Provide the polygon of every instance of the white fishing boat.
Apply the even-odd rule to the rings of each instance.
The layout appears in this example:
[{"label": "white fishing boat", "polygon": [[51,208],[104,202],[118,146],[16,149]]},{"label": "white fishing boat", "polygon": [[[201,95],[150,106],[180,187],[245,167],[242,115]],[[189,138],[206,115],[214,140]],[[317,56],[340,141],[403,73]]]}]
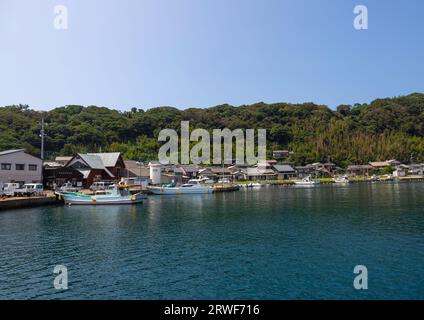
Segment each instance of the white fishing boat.
[{"label": "white fishing boat", "polygon": [[334,178],[334,182],[338,184],[343,184],[350,183],[349,179],[347,175],[343,175],[345,176],[339,176]]},{"label": "white fishing boat", "polygon": [[144,196],[141,194],[137,194],[131,195],[127,188],[121,188],[115,185],[111,185],[105,190],[96,192],[94,195],[90,195],[78,193],[66,192],[56,192],[59,199],[63,199],[65,204],[74,205],[129,205],[142,203]]},{"label": "white fishing boat", "polygon": [[204,194],[213,192],[213,186],[202,185],[202,179],[192,179],[187,183],[180,186],[149,186],[146,188],[152,192],[152,193],[162,195],[169,195],[190,194]]},{"label": "white fishing boat", "polygon": [[312,185],[316,185],[320,184],[320,181],[318,181],[312,180],[309,176],[299,181],[294,181],[294,184],[297,185],[307,186]]}]

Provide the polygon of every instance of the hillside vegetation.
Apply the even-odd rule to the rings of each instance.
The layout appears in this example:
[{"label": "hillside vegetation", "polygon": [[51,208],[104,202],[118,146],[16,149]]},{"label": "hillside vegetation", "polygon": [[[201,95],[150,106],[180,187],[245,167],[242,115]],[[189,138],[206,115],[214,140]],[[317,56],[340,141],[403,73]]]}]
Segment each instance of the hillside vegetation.
[{"label": "hillside vegetation", "polygon": [[39,155],[40,143],[39,131],[40,127],[39,122],[43,116],[47,124],[46,155],[51,158],[57,155],[71,155],[77,152],[121,151],[127,159],[139,159],[146,161],[156,158],[160,144],[156,141],[159,131],[165,128],[180,129],[180,120],[190,120],[191,129],[202,128],[209,130],[227,128],[234,129],[238,128],[267,129],[267,148],[269,153],[276,149],[288,149],[295,152],[290,160],[300,164],[330,160],[343,167],[349,164],[389,159],[394,158],[404,162],[424,162],[424,94],[415,93],[407,96],[374,100],[371,104],[341,105],[335,111],[325,106],[312,103],[296,104],[279,103],[271,104],[259,103],[237,107],[225,104],[209,108],[193,108],[182,110],[171,107],[160,107],[147,110],[138,109],[122,112],[103,107],[71,105],[57,108],[47,112],[33,111],[30,107],[22,105],[0,107],[0,150],[15,148],[23,148],[35,155]]}]

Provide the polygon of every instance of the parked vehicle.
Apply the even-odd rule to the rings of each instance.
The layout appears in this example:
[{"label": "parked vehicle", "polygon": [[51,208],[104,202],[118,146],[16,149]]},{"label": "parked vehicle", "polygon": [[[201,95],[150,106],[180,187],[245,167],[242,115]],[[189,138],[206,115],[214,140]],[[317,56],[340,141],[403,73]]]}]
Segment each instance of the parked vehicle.
[{"label": "parked vehicle", "polygon": [[5,185],[4,183],[2,190],[1,189],[0,194],[3,198],[4,197],[25,196],[40,195],[44,192],[44,188],[42,184],[40,183],[36,183],[24,184],[21,188],[19,184],[20,183],[6,183]]},{"label": "parked vehicle", "polygon": [[27,184],[24,184],[22,188],[15,189],[14,192],[14,196],[26,196],[41,195],[44,191],[44,189],[43,184],[39,183],[31,183]]},{"label": "parked vehicle", "polygon": [[79,190],[79,188],[73,186],[71,182],[68,182],[64,184],[59,188],[60,193],[61,192],[78,192]]},{"label": "parked vehicle", "polygon": [[113,183],[103,182],[95,182],[90,186],[90,190],[95,191],[104,190],[108,188]]},{"label": "parked vehicle", "polygon": [[11,197],[13,197],[14,196],[16,191],[19,190],[20,186],[18,183],[5,183],[3,186],[2,196]]}]

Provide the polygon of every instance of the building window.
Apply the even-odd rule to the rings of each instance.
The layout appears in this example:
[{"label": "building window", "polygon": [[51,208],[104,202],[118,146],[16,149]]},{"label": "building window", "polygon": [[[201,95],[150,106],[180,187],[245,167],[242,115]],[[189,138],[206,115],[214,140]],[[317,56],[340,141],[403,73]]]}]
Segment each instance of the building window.
[{"label": "building window", "polygon": [[31,164],[29,166],[29,171],[37,171],[37,165]]},{"label": "building window", "polygon": [[25,170],[25,165],[23,164],[17,164],[16,163],[15,168],[17,171],[21,171]]},{"label": "building window", "polygon": [[9,163],[2,163],[1,166],[1,170],[11,170],[11,164]]}]

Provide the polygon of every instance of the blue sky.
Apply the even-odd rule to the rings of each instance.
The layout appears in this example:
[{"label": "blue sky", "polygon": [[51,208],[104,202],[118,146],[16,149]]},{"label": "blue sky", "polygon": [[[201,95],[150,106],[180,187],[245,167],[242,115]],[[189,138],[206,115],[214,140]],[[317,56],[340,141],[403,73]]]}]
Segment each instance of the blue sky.
[{"label": "blue sky", "polygon": [[[343,103],[369,102],[378,97],[389,97],[424,91],[424,18],[424,1],[418,0],[397,1],[391,0],[165,0],[36,0],[0,0],[0,105],[17,104],[29,104],[32,108],[45,110],[68,104],[97,105],[123,110],[169,105],[181,108],[211,106],[224,103],[238,105],[259,102],[314,102],[328,105],[333,108]],[[359,4],[367,5],[369,12],[369,29],[360,31],[353,29],[353,7]],[[53,29],[54,5],[65,4],[68,9],[68,31]]]}]

